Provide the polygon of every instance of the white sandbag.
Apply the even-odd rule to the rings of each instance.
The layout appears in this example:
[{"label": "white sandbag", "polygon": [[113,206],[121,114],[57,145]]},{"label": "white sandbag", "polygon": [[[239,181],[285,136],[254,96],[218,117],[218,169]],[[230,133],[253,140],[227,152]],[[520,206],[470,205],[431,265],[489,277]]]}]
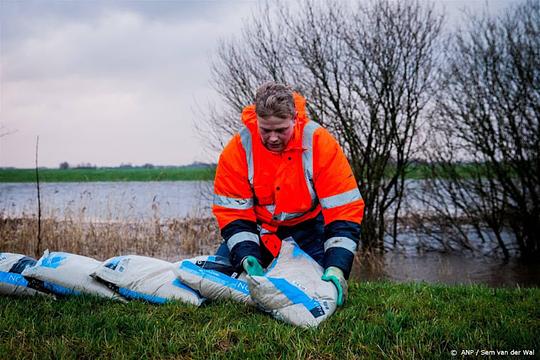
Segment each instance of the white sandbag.
[{"label": "white sandbag", "polygon": [[133,255],[115,257],[105,261],[99,268],[92,273],[93,277],[107,284],[121,295],[129,299],[141,299],[153,303],[164,303],[170,300],[179,300],[183,302],[197,306],[200,306],[205,299],[199,295],[196,291],[181,283],[173,271],[174,264],[158,259],[149,257]]},{"label": "white sandbag", "polygon": [[27,267],[35,264],[36,260],[21,254],[7,253],[0,253],[0,295],[24,296],[47,295],[31,287],[26,279],[20,273]]},{"label": "white sandbag", "polygon": [[33,259],[21,254],[9,253],[3,252],[5,253],[0,253],[0,271],[7,272],[13,272],[12,269],[15,266],[22,260],[26,259],[33,260],[35,264],[35,259]]},{"label": "white sandbag", "polygon": [[245,279],[245,274],[240,275],[234,272],[233,268],[228,259],[221,256],[213,255],[211,256],[201,256],[179,262],[174,271],[180,280],[191,288],[197,291],[204,297],[214,300],[232,299],[236,301],[253,305],[249,292],[248,285]]},{"label": "white sandbag", "polygon": [[91,294],[114,299],[123,300],[120,296],[103,284],[94,279],[90,275],[101,263],[100,261],[87,257],[64,252],[50,252],[46,250],[43,255],[34,266],[25,269],[21,274],[31,282],[33,278],[34,280],[43,281],[44,289],[58,295],[70,295]]},{"label": "white sandbag", "polygon": [[247,280],[252,299],[260,308],[272,314],[275,318],[297,326],[306,327],[315,327],[336,311],[337,291],[332,283],[321,280],[323,273],[323,268],[297,245],[292,238],[286,238],[282,243],[280,253],[268,268],[265,276],[248,276]]}]

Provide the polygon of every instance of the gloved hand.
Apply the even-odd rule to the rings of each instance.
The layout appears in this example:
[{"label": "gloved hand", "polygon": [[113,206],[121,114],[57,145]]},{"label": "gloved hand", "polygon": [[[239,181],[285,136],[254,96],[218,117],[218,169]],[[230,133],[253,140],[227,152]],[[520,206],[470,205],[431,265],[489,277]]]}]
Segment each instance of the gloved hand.
[{"label": "gloved hand", "polygon": [[247,274],[251,276],[263,276],[264,272],[262,267],[259,262],[255,257],[251,256],[247,256],[242,262],[242,265]]},{"label": "gloved hand", "polygon": [[330,265],[325,271],[321,279],[325,281],[331,281],[336,287],[338,292],[337,305],[342,306],[346,299],[348,290],[348,286],[347,282],[344,277],[343,271],[336,267]]}]

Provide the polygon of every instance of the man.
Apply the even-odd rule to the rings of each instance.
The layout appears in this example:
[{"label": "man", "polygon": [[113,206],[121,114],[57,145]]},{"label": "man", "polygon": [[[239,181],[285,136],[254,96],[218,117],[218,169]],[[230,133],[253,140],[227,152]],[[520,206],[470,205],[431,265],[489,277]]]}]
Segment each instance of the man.
[{"label": "man", "polygon": [[255,104],[243,108],[242,119],[245,127],[231,139],[220,156],[215,179],[213,212],[217,219],[224,242],[218,251],[219,255],[229,256],[232,264],[238,270],[244,268],[249,275],[263,275],[263,270],[279,252],[282,239],[292,236],[301,248],[325,269],[322,279],[333,283],[338,291],[338,305],[342,305],[347,295],[347,282],[360,234],[360,224],[363,216],[364,204],[348,161],[338,143],[327,130],[307,118],[304,98],[283,84],[269,82],[264,84],[256,91]]}]

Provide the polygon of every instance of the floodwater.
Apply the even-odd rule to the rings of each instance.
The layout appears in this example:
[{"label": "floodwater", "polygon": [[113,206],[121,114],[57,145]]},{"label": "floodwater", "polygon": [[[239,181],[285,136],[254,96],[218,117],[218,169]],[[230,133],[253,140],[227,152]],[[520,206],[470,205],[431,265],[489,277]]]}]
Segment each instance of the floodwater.
[{"label": "floodwater", "polygon": [[[210,207],[212,183],[207,181],[185,181],[181,182],[96,182],[74,183],[41,183],[41,193],[42,213],[44,217],[81,219],[83,221],[117,221],[155,219],[163,221],[176,218],[193,217],[211,217]],[[379,280],[386,279],[399,282],[422,281],[433,283],[458,284],[473,284],[480,283],[492,286],[540,286],[540,264],[525,264],[516,260],[505,261],[486,257],[475,257],[465,254],[430,252],[419,254],[414,247],[415,238],[411,235],[403,234],[410,246],[398,251],[390,251],[373,263],[355,263],[350,277],[362,280]],[[37,192],[35,184],[23,183],[0,183],[0,215],[12,217],[25,217],[37,214]]]},{"label": "floodwater", "polygon": [[[210,198],[207,194],[211,191],[212,182],[206,181],[162,181],[158,182],[92,182],[70,183],[41,183],[40,190],[42,216],[62,219],[67,217],[80,218],[95,221],[104,221],[141,220],[158,218],[163,221],[190,216],[199,216],[206,217],[211,216],[210,207]],[[38,212],[36,184],[24,183],[0,183],[0,213],[12,217],[29,216]]]},{"label": "floodwater", "polygon": [[365,281],[388,280],[399,282],[414,282],[418,281],[430,283],[455,284],[483,284],[494,287],[540,287],[540,263],[524,263],[513,259],[508,261],[484,257],[473,257],[462,254],[453,254],[433,252],[420,255],[408,255],[391,251],[386,253],[380,261],[382,265],[355,263],[350,277]]}]

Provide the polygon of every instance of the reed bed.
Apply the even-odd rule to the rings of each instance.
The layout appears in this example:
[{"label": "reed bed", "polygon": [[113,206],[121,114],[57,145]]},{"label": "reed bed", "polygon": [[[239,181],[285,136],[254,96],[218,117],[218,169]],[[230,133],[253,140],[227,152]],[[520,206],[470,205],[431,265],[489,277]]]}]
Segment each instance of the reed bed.
[{"label": "reed bed", "polygon": [[[0,252],[11,252],[39,258],[45,249],[52,251],[62,251],[91,257],[100,260],[105,260],[114,256],[133,254],[154,257],[173,262],[199,255],[207,255],[214,254],[221,241],[218,228],[215,219],[207,217],[191,217],[166,221],[155,219],[151,221],[96,221],[71,218],[50,218],[42,219],[41,228],[41,245],[39,250],[37,244],[38,221],[35,216],[13,218],[0,214]],[[359,274],[372,274],[376,277],[384,272],[384,257],[380,254],[361,249],[355,258],[351,275],[354,279]]]},{"label": "reed bed", "polygon": [[[41,220],[41,242],[38,247],[38,219],[31,209],[25,213],[16,215],[0,211],[0,252],[20,253],[37,258],[41,257],[44,250],[69,252],[102,260],[115,256],[133,254],[154,257],[174,262],[192,256],[214,254],[222,240],[215,219],[208,216],[208,211],[200,206],[191,210],[191,216],[175,219],[165,219],[161,217],[160,203],[154,198],[150,204],[152,211],[152,218],[136,219],[133,206],[127,198],[125,203],[117,204],[107,204],[102,213],[97,219],[89,216],[88,207],[95,207],[96,199],[88,198],[81,202],[82,206],[78,207],[68,203],[63,210],[47,208]],[[366,249],[361,247],[356,255],[352,270],[352,274],[367,273],[380,274],[384,272],[384,254],[372,249]],[[126,208],[131,209],[131,213],[127,212],[128,218],[123,218],[118,214],[126,214]],[[201,194],[206,194],[202,189]]]},{"label": "reed bed", "polygon": [[38,248],[38,220],[36,216],[31,216],[15,218],[0,214],[0,251],[20,253],[39,258],[43,250],[70,252],[103,260],[118,255],[135,254],[155,257],[170,261],[175,261],[190,256],[214,253],[221,240],[215,219],[210,218],[188,218],[169,220],[154,219],[143,221],[89,220],[66,217],[61,219],[48,217],[41,220],[41,244]]}]

